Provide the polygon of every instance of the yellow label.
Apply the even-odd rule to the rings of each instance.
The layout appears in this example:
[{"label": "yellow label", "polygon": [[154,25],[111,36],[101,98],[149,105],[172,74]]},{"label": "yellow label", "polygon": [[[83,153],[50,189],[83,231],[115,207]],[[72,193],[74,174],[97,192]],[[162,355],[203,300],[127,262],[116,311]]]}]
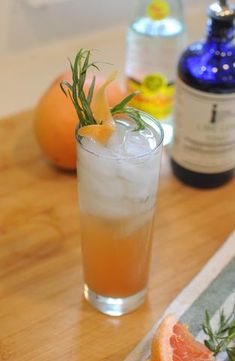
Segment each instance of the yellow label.
[{"label": "yellow label", "polygon": [[159,91],[161,88],[166,87],[166,79],[160,74],[156,73],[154,74],[150,74],[145,77],[141,85],[141,90],[145,93],[149,94],[149,95],[153,94],[152,95]]},{"label": "yellow label", "polygon": [[160,120],[163,120],[171,114],[173,109],[174,85],[170,84],[167,84],[165,77],[160,74],[156,73],[157,74],[150,74],[145,77],[142,82],[135,81],[134,79],[127,79],[127,87],[129,92],[139,91],[139,93],[131,100],[130,105],[137,108],[142,110],[154,116]]},{"label": "yellow label", "polygon": [[154,20],[161,20],[169,16],[170,12],[170,8],[169,3],[165,0],[152,0],[149,4],[147,8],[147,16]]}]

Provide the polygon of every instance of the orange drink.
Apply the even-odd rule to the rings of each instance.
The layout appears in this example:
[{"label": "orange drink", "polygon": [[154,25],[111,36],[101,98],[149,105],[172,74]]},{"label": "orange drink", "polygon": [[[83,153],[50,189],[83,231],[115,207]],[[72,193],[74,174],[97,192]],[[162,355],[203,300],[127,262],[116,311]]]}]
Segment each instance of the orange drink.
[{"label": "orange drink", "polygon": [[85,298],[97,309],[106,314],[113,315],[120,315],[131,311],[138,307],[144,301],[147,290],[147,285],[151,251],[152,233],[159,175],[163,134],[161,127],[156,120],[144,113],[140,112],[142,119],[145,123],[145,129],[136,131],[132,119],[115,119],[116,129],[106,144],[102,144],[88,137],[77,136],[79,195],[81,227],[81,236],[84,278],[84,290]]},{"label": "orange drink", "polygon": [[83,241],[82,246],[83,250],[84,272],[87,285],[92,289],[95,293],[111,297],[127,297],[137,293],[144,289],[147,282],[149,263],[151,241],[152,221],[152,217],[142,225],[136,226],[136,218],[127,218],[116,220],[110,220],[100,217],[82,214],[83,234],[82,232]]}]

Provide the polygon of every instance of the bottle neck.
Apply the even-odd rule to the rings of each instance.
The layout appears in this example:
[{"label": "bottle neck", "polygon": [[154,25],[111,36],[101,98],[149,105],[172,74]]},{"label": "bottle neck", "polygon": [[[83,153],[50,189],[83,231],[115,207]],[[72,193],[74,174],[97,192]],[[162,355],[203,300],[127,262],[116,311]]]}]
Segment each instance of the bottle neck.
[{"label": "bottle neck", "polygon": [[234,29],[235,31],[234,25],[234,21],[232,20],[227,20],[209,19],[208,23],[207,36],[207,41],[219,42],[224,44],[227,43],[231,42],[234,38]]}]

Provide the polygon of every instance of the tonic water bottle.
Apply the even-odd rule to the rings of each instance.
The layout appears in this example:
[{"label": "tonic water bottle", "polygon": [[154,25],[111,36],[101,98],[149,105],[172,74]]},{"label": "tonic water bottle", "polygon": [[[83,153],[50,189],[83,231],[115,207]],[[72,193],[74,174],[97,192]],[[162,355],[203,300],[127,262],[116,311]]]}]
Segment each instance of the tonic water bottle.
[{"label": "tonic water bottle", "polygon": [[129,92],[138,91],[138,95],[133,100],[131,105],[147,112],[161,121],[164,131],[164,144],[170,143],[172,136],[172,116],[174,89],[174,84],[178,59],[181,52],[185,47],[185,29],[182,10],[181,0],[138,0],[136,11],[129,26],[127,35],[125,71],[127,87]]}]

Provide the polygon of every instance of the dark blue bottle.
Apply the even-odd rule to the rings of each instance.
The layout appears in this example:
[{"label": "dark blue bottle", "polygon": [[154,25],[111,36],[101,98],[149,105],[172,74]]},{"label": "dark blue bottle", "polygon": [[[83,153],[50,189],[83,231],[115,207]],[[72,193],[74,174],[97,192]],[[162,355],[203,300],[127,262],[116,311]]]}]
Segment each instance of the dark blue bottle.
[{"label": "dark blue bottle", "polygon": [[171,161],[174,174],[185,183],[199,188],[210,188],[222,185],[232,178],[235,165],[235,59],[234,26],[235,11],[225,0],[221,1],[209,6],[209,15],[207,37],[204,42],[198,42],[188,47],[180,58],[178,66],[178,78],[176,86],[174,126],[174,136],[171,153]]}]

